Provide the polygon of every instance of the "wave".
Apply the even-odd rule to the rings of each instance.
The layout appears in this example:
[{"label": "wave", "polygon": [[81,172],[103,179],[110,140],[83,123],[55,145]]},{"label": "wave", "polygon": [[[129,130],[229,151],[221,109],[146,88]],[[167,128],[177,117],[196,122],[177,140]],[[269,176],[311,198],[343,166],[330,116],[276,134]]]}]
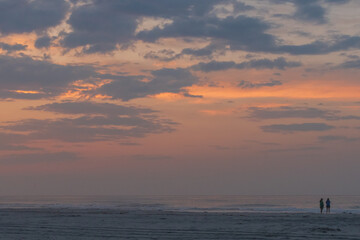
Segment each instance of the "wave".
[{"label": "wave", "polygon": [[[235,197],[218,196],[214,197],[172,197],[63,197],[13,198],[0,197],[0,209],[41,209],[45,208],[58,209],[110,209],[128,211],[162,211],[185,212],[224,212],[229,213],[233,212],[266,213],[318,213],[318,196],[292,197],[256,197],[243,197],[239,196]],[[333,203],[336,203],[331,210],[332,213],[349,213],[360,214],[360,197],[340,197],[334,198]]]},{"label": "wave", "polygon": [[[0,209],[79,209],[84,210],[88,209],[95,210],[110,210],[133,211],[154,211],[189,212],[207,212],[230,213],[317,213],[320,211],[316,208],[299,208],[295,207],[273,206],[258,204],[250,205],[252,204],[247,204],[235,206],[206,207],[176,207],[163,204],[139,204],[121,205],[111,205],[89,204],[19,204],[0,204]],[[339,208],[335,209],[332,209],[332,213],[347,213],[360,214],[360,208],[357,206],[353,208],[343,209]]]}]

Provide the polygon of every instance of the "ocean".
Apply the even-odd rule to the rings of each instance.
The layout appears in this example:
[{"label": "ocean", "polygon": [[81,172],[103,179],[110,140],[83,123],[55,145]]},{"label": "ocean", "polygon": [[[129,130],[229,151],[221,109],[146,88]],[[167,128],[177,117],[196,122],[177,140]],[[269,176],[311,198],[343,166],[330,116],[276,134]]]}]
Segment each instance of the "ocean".
[{"label": "ocean", "polygon": [[[337,239],[354,240],[360,239],[360,196],[329,196],[332,201],[331,214],[319,214],[318,207],[320,196],[1,196],[0,201],[0,240],[28,239],[32,240],[45,239],[67,240],[71,239],[92,240],[103,239],[146,240],[150,239],[165,240],[177,239],[186,240],[204,240],[219,239],[223,240],[244,239],[288,239],[292,240],[307,239]],[[328,196],[322,196],[325,200]]]},{"label": "ocean", "polygon": [[347,213],[360,214],[360,196],[345,196],[341,195],[329,196],[303,195],[295,196],[276,195],[272,196],[268,195],[264,196],[259,195],[255,196],[0,196],[0,209],[39,209],[43,208],[50,209],[100,209],[132,211],[163,211],[186,212],[242,212],[265,213],[315,213],[319,212],[319,201],[321,197],[325,200],[328,196],[331,201],[331,213]]}]

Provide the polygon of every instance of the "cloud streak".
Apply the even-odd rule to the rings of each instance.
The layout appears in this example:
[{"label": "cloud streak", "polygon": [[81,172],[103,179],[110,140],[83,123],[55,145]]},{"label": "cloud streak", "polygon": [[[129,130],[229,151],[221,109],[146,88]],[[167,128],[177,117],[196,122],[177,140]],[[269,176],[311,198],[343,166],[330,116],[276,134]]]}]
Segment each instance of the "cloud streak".
[{"label": "cloud streak", "polygon": [[291,61],[287,61],[284,57],[280,57],[273,60],[269,59],[258,59],[244,62],[240,63],[236,63],[232,61],[223,62],[213,61],[206,63],[200,63],[191,67],[193,70],[198,71],[208,72],[217,71],[221,71],[231,69],[278,69],[283,70],[287,68],[299,67],[302,64],[299,62]]},{"label": "cloud streak", "polygon": [[261,129],[265,132],[274,132],[285,133],[302,132],[323,131],[334,129],[336,127],[323,123],[302,123],[300,124],[279,124],[267,125],[261,126]]},{"label": "cloud streak", "polygon": [[344,120],[360,120],[360,116],[350,115],[341,115],[339,111],[330,110],[315,108],[302,107],[298,107],[282,106],[284,107],[272,108],[264,108],[252,107],[248,109],[249,117],[255,119],[263,119],[261,120],[270,119],[295,118],[318,118],[327,120],[331,121]]},{"label": "cloud streak", "polygon": [[23,154],[15,154],[3,156],[0,157],[0,163],[3,164],[24,164],[45,163],[51,163],[73,161],[80,159],[80,157],[75,153],[62,151],[64,152],[45,153]]},{"label": "cloud streak", "polygon": [[106,103],[82,102],[67,102],[63,103],[57,103],[42,105],[37,107],[27,108],[27,110],[44,111],[57,113],[70,114],[71,116],[67,118],[45,119],[28,119],[12,122],[8,122],[2,125],[0,129],[13,132],[15,137],[20,138],[25,142],[43,140],[56,140],[66,142],[87,142],[110,141],[117,141],[129,138],[140,138],[150,134],[172,132],[176,123],[167,119],[163,119],[154,114],[153,110],[142,108],[129,107]]}]

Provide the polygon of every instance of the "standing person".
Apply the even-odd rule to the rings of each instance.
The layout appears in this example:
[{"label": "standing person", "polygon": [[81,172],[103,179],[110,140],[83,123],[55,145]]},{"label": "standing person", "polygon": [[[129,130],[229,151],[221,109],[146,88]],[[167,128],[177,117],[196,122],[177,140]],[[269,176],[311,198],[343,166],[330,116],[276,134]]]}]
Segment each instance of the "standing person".
[{"label": "standing person", "polygon": [[322,214],[323,213],[324,203],[323,198],[321,198],[320,201],[320,213]]},{"label": "standing person", "polygon": [[331,200],[330,202],[329,198],[327,198],[326,203],[326,213],[330,213],[330,208]]}]

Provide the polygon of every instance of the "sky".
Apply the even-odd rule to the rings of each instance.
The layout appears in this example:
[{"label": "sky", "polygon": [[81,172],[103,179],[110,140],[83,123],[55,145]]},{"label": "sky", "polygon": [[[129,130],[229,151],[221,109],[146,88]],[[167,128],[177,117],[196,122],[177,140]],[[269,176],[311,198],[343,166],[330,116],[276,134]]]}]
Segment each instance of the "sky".
[{"label": "sky", "polygon": [[360,180],[360,1],[352,0],[54,0],[0,0],[0,195],[139,195],[336,194],[360,194],[358,184]]}]

